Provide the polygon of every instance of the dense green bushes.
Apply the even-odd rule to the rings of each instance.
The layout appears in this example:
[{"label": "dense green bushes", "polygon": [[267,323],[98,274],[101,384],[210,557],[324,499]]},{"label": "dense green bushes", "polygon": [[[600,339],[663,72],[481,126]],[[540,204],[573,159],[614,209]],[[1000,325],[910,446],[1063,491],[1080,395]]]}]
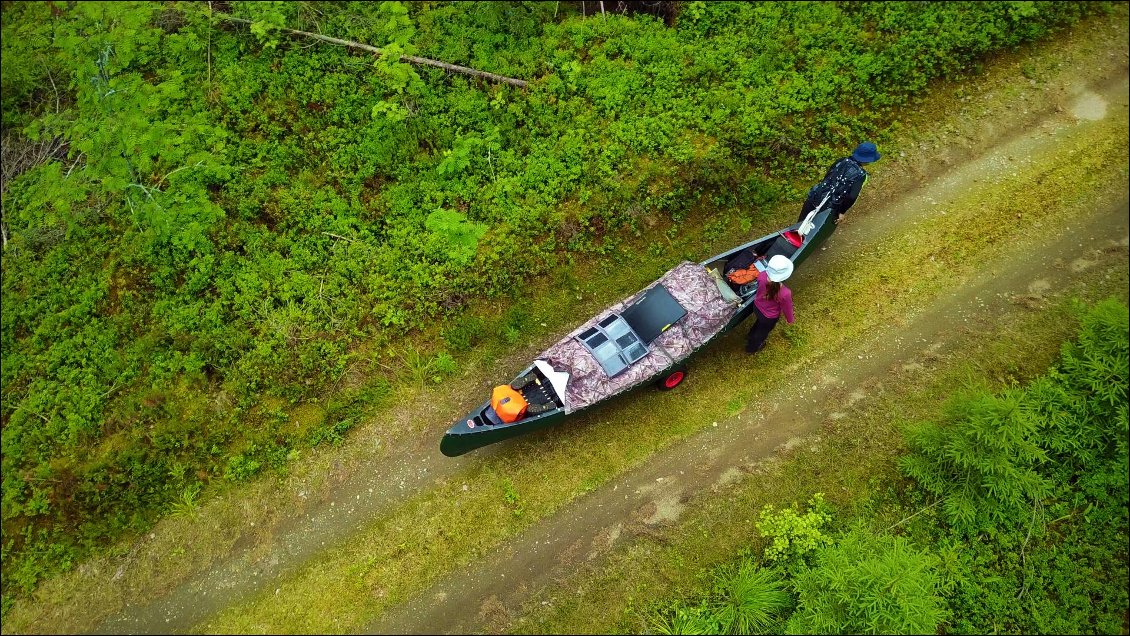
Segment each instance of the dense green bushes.
[{"label": "dense green bushes", "polygon": [[1034,503],[1045,498],[1051,492],[1051,482],[1037,470],[1048,458],[1035,439],[1039,424],[1031,410],[1022,408],[1020,392],[1009,392],[996,396],[982,390],[951,402],[944,423],[926,423],[908,432],[909,442],[914,453],[902,459],[903,470],[931,493],[943,498],[942,506],[952,526],[970,534],[998,526],[1021,523]]},{"label": "dense green bushes", "polygon": [[[68,150],[5,183],[2,348],[4,595],[33,588],[37,580],[125,530],[137,531],[213,478],[246,479],[269,467],[283,468],[292,447],[340,438],[364,407],[378,403],[388,388],[333,390],[349,365],[380,376],[373,353],[431,320],[456,315],[465,298],[497,295],[518,280],[545,272],[571,254],[606,254],[632,233],[665,231],[696,204],[757,210],[814,178],[827,161],[865,136],[882,135],[892,105],[905,103],[931,79],[975,64],[979,56],[1038,36],[1106,5],[1077,3],[803,4],[690,3],[674,30],[646,17],[579,20],[549,3],[230,3],[233,13],[256,22],[249,30],[209,15],[206,4],[132,3],[8,3],[3,8],[3,125],[22,139],[62,138]],[[529,90],[484,84],[460,76],[289,39],[276,29],[285,24],[532,80]],[[314,430],[294,433],[276,402],[332,401]],[[402,378],[414,380],[455,361],[435,353],[392,362]],[[450,350],[466,349],[489,330],[451,325],[445,332]],[[508,322],[496,331],[506,339],[518,328]]]},{"label": "dense green bushes", "polygon": [[937,571],[937,556],[914,549],[904,538],[874,534],[865,527],[844,534],[834,544],[816,553],[815,566],[802,568],[796,575],[793,583],[797,594],[797,609],[788,622],[787,632],[794,634],[925,634],[934,632],[945,616],[940,592],[941,582]]},{"label": "dense green bushes", "polygon": [[950,409],[942,423],[924,423],[908,432],[913,453],[902,460],[903,470],[929,492],[943,498],[943,507],[953,528],[971,534],[994,528],[1019,526],[1028,521],[1034,506],[1055,492],[1055,483],[1079,480],[1084,491],[1093,496],[1115,496],[1125,484],[1124,475],[1110,470],[1126,453],[1127,339],[1117,304],[1103,304],[1085,317],[1079,342],[1065,348],[1060,366],[1023,391],[1008,391],[996,397],[982,388],[950,403]]},{"label": "dense green bushes", "polygon": [[[796,608],[784,624],[789,633],[933,633],[941,625],[947,633],[1118,633],[1123,631],[1128,595],[1130,520],[1130,460],[1127,456],[1130,346],[1130,313],[1125,305],[1110,299],[1084,311],[1078,339],[1065,344],[1058,364],[1026,387],[994,395],[983,389],[956,394],[940,423],[919,424],[907,432],[911,450],[900,462],[913,484],[896,505],[919,508],[901,537],[874,533],[865,526],[870,519],[835,537],[824,532],[831,518],[820,497],[814,498],[805,511],[764,509],[757,527],[767,542],[760,559],[742,556],[741,575],[764,587],[758,561],[788,563],[773,581],[776,589],[789,590]],[[712,590],[709,598],[696,604],[678,602],[652,616],[652,623],[663,633],[710,633],[719,620],[713,607],[718,590]],[[769,633],[782,623],[766,622],[740,633]],[[942,515],[923,515],[941,503]],[[776,612],[793,602],[774,602]]]},{"label": "dense green bushes", "polygon": [[[996,422],[1003,434],[1017,446],[1035,445],[1047,458],[1036,467],[1036,478],[1044,480],[1041,497],[1028,500],[1022,508],[1012,507],[1011,495],[1032,481],[1027,475],[1017,475],[1002,461],[996,474],[1004,477],[994,491],[982,491],[971,503],[980,509],[998,503],[1008,513],[976,535],[967,535],[964,520],[946,515],[950,532],[938,529],[939,541],[948,542],[955,558],[951,576],[955,586],[951,601],[953,630],[965,633],[985,631],[992,624],[1002,631],[1030,633],[1117,633],[1123,630],[1128,597],[1125,582],[1130,576],[1127,547],[1130,532],[1127,441],[1130,431],[1127,418],[1130,352],[1130,318],[1125,305],[1107,300],[1084,314],[1078,340],[1065,344],[1059,364],[1016,395],[1019,417],[1001,416]],[[915,454],[936,453],[943,448],[960,463],[970,450],[960,442],[977,423],[968,419],[953,420],[935,444],[919,448]],[[1027,423],[1028,418],[1036,422],[1036,431]]]}]

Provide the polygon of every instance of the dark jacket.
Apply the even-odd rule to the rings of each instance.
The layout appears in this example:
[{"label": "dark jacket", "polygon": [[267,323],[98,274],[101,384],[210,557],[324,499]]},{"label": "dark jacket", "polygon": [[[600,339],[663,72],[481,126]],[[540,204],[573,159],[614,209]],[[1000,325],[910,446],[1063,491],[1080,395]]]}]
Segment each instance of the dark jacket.
[{"label": "dark jacket", "polygon": [[803,220],[811,210],[818,206],[825,196],[829,196],[826,208],[834,211],[837,216],[841,216],[854,205],[868,176],[862,165],[849,157],[845,157],[834,162],[825,175],[824,179],[810,189],[798,221]]}]

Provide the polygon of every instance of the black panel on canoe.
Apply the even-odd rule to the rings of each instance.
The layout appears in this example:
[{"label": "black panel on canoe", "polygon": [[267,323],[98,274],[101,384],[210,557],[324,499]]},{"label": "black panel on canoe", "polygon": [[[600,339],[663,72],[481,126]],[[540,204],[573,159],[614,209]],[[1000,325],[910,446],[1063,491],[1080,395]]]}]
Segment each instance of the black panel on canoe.
[{"label": "black panel on canoe", "polygon": [[647,291],[642,298],[622,312],[622,316],[645,343],[650,343],[662,333],[665,329],[679,320],[685,315],[686,311],[661,283]]}]

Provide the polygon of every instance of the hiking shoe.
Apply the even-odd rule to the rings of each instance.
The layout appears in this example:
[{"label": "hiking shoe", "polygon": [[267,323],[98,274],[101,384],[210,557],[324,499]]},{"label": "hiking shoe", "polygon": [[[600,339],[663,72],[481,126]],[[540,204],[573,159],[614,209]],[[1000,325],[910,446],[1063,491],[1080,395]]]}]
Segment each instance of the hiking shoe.
[{"label": "hiking shoe", "polygon": [[539,404],[530,404],[527,408],[527,415],[539,415],[550,411],[556,408],[555,403],[549,402],[551,403]]},{"label": "hiking shoe", "polygon": [[519,391],[523,388],[536,380],[536,375],[531,372],[514,380],[510,385],[512,389]]}]

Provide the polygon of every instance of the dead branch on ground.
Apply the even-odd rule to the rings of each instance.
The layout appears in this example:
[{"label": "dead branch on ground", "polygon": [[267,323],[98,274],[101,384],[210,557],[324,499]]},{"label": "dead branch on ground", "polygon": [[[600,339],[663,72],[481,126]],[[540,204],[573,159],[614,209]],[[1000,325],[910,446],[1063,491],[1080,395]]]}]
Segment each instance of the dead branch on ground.
[{"label": "dead branch on ground", "polygon": [[[404,62],[440,68],[448,71],[477,77],[494,82],[507,84],[522,88],[526,87],[528,82],[524,80],[513,78],[471,68],[422,57],[407,55],[400,55],[399,60]],[[381,49],[362,43],[284,27],[279,29],[292,35],[297,35],[311,38],[338,45],[369,52],[379,56],[384,54]],[[253,21],[217,13],[216,17],[226,21],[251,25]]]}]

